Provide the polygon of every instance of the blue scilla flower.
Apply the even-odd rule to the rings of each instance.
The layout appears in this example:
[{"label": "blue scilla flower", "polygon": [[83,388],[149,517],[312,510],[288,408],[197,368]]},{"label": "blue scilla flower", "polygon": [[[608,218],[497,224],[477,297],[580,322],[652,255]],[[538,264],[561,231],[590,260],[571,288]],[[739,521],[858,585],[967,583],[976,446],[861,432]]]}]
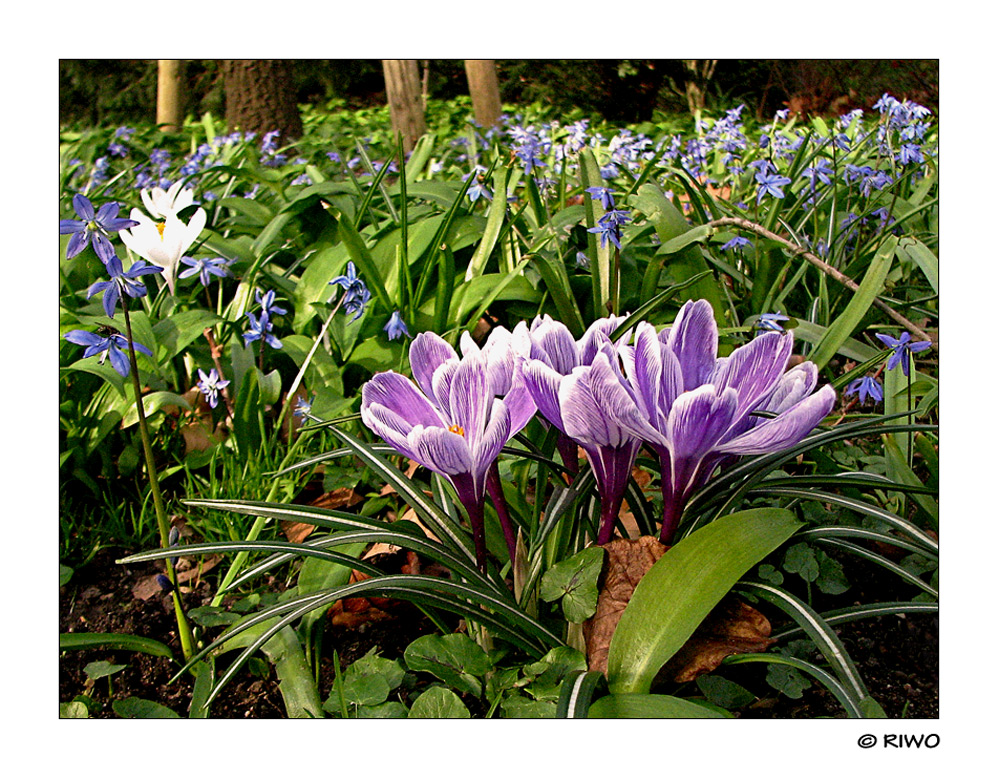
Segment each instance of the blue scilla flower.
[{"label": "blue scilla flower", "polygon": [[720,247],[721,251],[727,251],[738,248],[745,247],[752,247],[752,244],[750,240],[742,236],[735,236]]},{"label": "blue scilla flower", "polygon": [[757,318],[756,327],[758,333],[770,331],[773,332],[785,332],[781,322],[788,321],[789,317],[778,312],[779,313],[763,313]]},{"label": "blue scilla flower", "polygon": [[103,281],[95,282],[88,290],[88,299],[96,294],[103,292],[103,308],[108,317],[113,318],[118,301],[122,293],[134,298],[145,296],[147,292],[145,285],[138,279],[142,276],[162,272],[164,268],[154,265],[147,265],[144,260],[136,260],[128,271],[124,271],[121,261],[116,254],[112,254],[105,264],[106,269],[111,277],[110,281]]},{"label": "blue scilla flower", "polygon": [[[83,357],[86,358],[100,354],[102,355],[99,361],[102,365],[106,358],[110,358],[111,366],[123,377],[127,377],[130,372],[129,358],[126,353],[128,342],[126,338],[117,332],[104,335],[83,330],[72,330],[65,334],[64,338],[71,343],[86,347]],[[152,352],[142,344],[133,341],[133,346],[136,352],[140,352],[152,357]]]},{"label": "blue scilla flower", "polygon": [[866,403],[869,398],[874,404],[883,400],[883,391],[881,385],[875,378],[869,376],[865,376],[854,380],[846,387],[845,395],[858,395],[859,399],[862,404]]},{"label": "blue scilla flower", "polygon": [[756,173],[755,178],[758,184],[757,197],[757,203],[760,203],[766,195],[781,199],[785,196],[782,187],[791,183],[791,179],[776,172],[768,172],[765,170],[761,170]]},{"label": "blue scilla flower", "polygon": [[103,262],[107,263],[110,257],[114,256],[114,250],[110,241],[111,234],[121,230],[137,226],[138,222],[130,219],[118,217],[120,206],[117,202],[104,203],[96,212],[90,200],[84,194],[76,194],[73,198],[73,207],[79,219],[60,219],[60,234],[71,234],[67,249],[67,259],[74,257],[83,251],[92,241],[96,252]]},{"label": "blue scilla flower", "polygon": [[593,200],[598,200],[606,211],[610,211],[615,209],[615,203],[612,190],[606,187],[594,186],[586,189],[585,191],[590,194]]},{"label": "blue scilla flower", "polygon": [[383,329],[387,332],[389,340],[394,340],[404,337],[411,337],[408,329],[401,315],[400,311],[396,310],[392,314],[388,322]]},{"label": "blue scilla flower", "polygon": [[179,274],[179,278],[186,278],[198,275],[203,286],[209,287],[212,276],[223,278],[229,275],[227,268],[233,261],[222,257],[194,259],[186,256],[181,258],[179,262],[190,267]]},{"label": "blue scilla flower", "polygon": [[598,221],[596,226],[588,229],[588,232],[594,233],[600,235],[600,243],[601,247],[605,246],[608,240],[616,247],[620,250],[621,225],[630,220],[626,211],[622,210],[609,210]]},{"label": "blue scilla flower", "polygon": [[353,262],[348,262],[345,273],[331,280],[329,284],[336,284],[341,286],[345,289],[342,305],[345,312],[354,314],[351,321],[358,319],[362,315],[365,306],[370,299],[371,295],[363,281],[357,275]]},{"label": "blue scilla flower", "polygon": [[932,345],[930,341],[911,342],[911,335],[904,331],[898,339],[882,333],[875,333],[876,337],[884,344],[893,350],[887,364],[887,369],[892,370],[901,364],[903,373],[907,378],[910,374],[909,362],[910,364],[909,354],[926,350]]},{"label": "blue scilla flower", "polygon": [[207,374],[199,368],[198,372],[200,379],[197,383],[198,389],[204,394],[209,405],[212,409],[216,408],[218,404],[220,390],[229,385],[229,380],[222,379],[214,367]]},{"label": "blue scilla flower", "polygon": [[254,313],[246,313],[246,317],[250,323],[250,327],[242,336],[244,340],[244,345],[247,346],[252,342],[263,339],[263,341],[273,348],[278,349],[282,349],[282,342],[272,334],[273,324],[270,320],[265,312],[261,312],[259,319]]},{"label": "blue scilla flower", "polygon": [[276,315],[286,314],[287,310],[274,304],[275,298],[275,293],[272,289],[262,295],[259,289],[255,294],[256,303],[261,306],[262,315],[269,319]]}]

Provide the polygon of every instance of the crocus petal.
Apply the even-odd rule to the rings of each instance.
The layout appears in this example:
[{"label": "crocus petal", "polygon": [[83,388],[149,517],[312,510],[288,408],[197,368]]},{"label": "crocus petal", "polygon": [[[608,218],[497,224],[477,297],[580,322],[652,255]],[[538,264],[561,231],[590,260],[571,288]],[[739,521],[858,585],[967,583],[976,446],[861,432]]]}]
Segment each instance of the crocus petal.
[{"label": "crocus petal", "polygon": [[687,301],[681,309],[672,327],[660,334],[660,338],[665,339],[666,344],[678,359],[682,370],[684,390],[691,390],[707,382],[715,366],[718,346],[718,332],[713,310],[709,302],[703,300]]},{"label": "crocus petal", "polygon": [[414,459],[435,472],[450,476],[472,472],[474,464],[467,440],[464,436],[444,428],[436,427],[425,428],[418,425],[408,436],[408,442],[414,452]]},{"label": "crocus petal", "polygon": [[535,354],[533,349],[531,356],[537,359],[541,359],[557,372],[563,375],[568,375],[577,364],[577,347],[576,343],[567,327],[562,323],[552,319],[546,315],[545,319],[537,320],[537,327],[532,327],[531,334],[532,343],[540,353]]},{"label": "crocus petal", "polygon": [[590,325],[577,345],[578,365],[590,365],[602,345],[610,343],[610,336],[624,320],[616,316],[611,316],[596,320]]},{"label": "crocus petal", "polygon": [[480,440],[487,420],[488,404],[492,398],[486,369],[487,357],[481,353],[464,358],[455,369],[451,381],[449,395],[451,421],[462,429],[471,440]]},{"label": "crocus petal", "polygon": [[592,366],[582,366],[575,369],[570,375],[564,378],[559,388],[559,401],[566,434],[571,438],[581,443],[598,446],[621,447],[633,437],[608,415],[595,395],[590,383]]},{"label": "crocus petal", "polygon": [[418,425],[431,426],[444,424],[438,411],[407,377],[391,371],[377,374],[369,381],[365,383],[362,389],[362,409],[376,404],[388,408],[406,422],[409,428]]},{"label": "crocus petal", "polygon": [[[663,447],[668,444],[662,433],[650,424],[642,406],[642,402],[635,391],[633,385],[629,385],[617,368],[613,347],[608,346],[604,347],[594,360],[589,372],[589,387],[593,394],[596,408],[627,436],[646,441],[655,447]],[[623,441],[614,445],[623,446]]]},{"label": "crocus petal", "polygon": [[410,459],[415,459],[415,453],[412,449],[408,440],[408,434],[414,429],[407,421],[390,409],[379,404],[362,406],[361,412],[362,422],[399,452]]},{"label": "crocus petal", "polygon": [[410,363],[414,378],[421,389],[429,396],[433,396],[432,385],[432,377],[439,366],[448,360],[457,359],[458,355],[454,348],[437,334],[430,332],[418,333],[411,345],[409,353]]},{"label": "crocus petal", "polygon": [[458,357],[449,360],[437,367],[431,379],[431,392],[428,397],[429,401],[436,406],[445,418],[451,418],[451,385],[455,372],[460,364]]},{"label": "crocus petal", "polygon": [[740,417],[755,409],[762,398],[772,391],[784,372],[793,347],[793,334],[768,332],[759,336],[747,344],[738,348],[724,361],[719,362],[709,381],[719,389],[732,388],[738,393],[739,402],[736,416]]},{"label": "crocus petal", "polygon": [[548,365],[540,360],[526,360],[522,367],[522,376],[525,384],[538,410],[545,419],[565,434],[565,428],[561,413],[559,401],[559,389],[564,377]]},{"label": "crocus petal", "polygon": [[537,412],[537,407],[523,377],[523,364],[521,360],[516,365],[510,391],[502,398],[509,412],[510,420],[510,427],[508,439],[524,428]]},{"label": "crocus petal", "polygon": [[480,440],[475,443],[474,457],[476,477],[480,474],[484,476],[488,469],[496,459],[511,435],[511,420],[509,411],[505,401],[495,398],[491,405],[488,422]]},{"label": "crocus petal", "polygon": [[779,451],[795,445],[808,435],[831,410],[836,401],[836,394],[830,385],[825,385],[818,391],[775,418],[763,420],[750,430],[717,447],[720,452],[741,455],[753,455]]}]

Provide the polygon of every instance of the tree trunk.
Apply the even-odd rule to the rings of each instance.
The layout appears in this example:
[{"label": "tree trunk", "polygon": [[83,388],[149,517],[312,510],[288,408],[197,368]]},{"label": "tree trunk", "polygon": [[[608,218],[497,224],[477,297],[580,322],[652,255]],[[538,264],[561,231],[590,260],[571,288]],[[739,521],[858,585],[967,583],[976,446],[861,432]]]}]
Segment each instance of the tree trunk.
[{"label": "tree trunk", "polygon": [[465,60],[464,63],[476,121],[482,128],[487,129],[498,125],[501,110],[499,84],[494,60]]},{"label": "tree trunk", "polygon": [[262,133],[279,130],[282,141],[297,140],[302,134],[302,123],[296,101],[290,62],[283,60],[222,60],[221,65],[224,81],[226,108],[226,119],[230,133],[234,131]]},{"label": "tree trunk", "polygon": [[416,60],[382,60],[387,95],[394,135],[401,133],[405,153],[410,152],[419,138],[426,133],[424,109],[421,93],[419,70]]},{"label": "tree trunk", "polygon": [[689,109],[692,114],[704,109],[706,87],[712,77],[718,60],[682,60],[683,64],[689,75],[686,81],[686,95]]},{"label": "tree trunk", "polygon": [[156,121],[163,131],[174,132],[179,129],[183,118],[183,111],[181,87],[182,61],[178,60],[158,60],[157,100]]}]

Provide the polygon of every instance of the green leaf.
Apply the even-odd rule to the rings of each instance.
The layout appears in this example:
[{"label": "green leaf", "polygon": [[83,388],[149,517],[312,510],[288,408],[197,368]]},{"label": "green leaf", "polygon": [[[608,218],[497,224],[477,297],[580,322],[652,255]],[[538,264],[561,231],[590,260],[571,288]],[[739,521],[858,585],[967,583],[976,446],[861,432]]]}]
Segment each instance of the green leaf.
[{"label": "green leaf", "polygon": [[[191,411],[191,406],[185,398],[172,392],[158,391],[143,395],[142,399],[144,415],[147,419],[165,407],[175,406]],[[121,428],[127,428],[138,423],[138,410],[134,404],[130,404],[129,408],[124,413],[121,424]]]},{"label": "green leaf", "polygon": [[784,555],[783,567],[785,571],[797,574],[807,582],[814,582],[819,578],[820,568],[814,551],[808,544],[798,543],[788,549]]},{"label": "green leaf", "polygon": [[922,272],[935,293],[939,293],[939,262],[937,256],[919,240],[910,236],[905,236],[899,240],[895,252],[900,260],[905,259],[911,260]]},{"label": "green leaf", "polygon": [[777,663],[769,665],[766,677],[766,681],[771,687],[792,699],[800,699],[805,691],[811,686],[810,681],[798,670],[794,667]]},{"label": "green leaf", "polygon": [[608,661],[608,682],[612,693],[648,692],[655,674],[679,649],[713,608],[747,570],[788,539],[801,525],[789,510],[763,507],[721,517],[686,537],[669,549],[639,582],[610,642]]},{"label": "green leaf", "polygon": [[751,703],[755,700],[755,695],[744,687],[723,677],[711,674],[698,676],[695,683],[710,703],[725,709],[731,709],[740,708]]},{"label": "green leaf", "polygon": [[883,291],[885,280],[891,267],[898,239],[891,235],[884,243],[874,256],[857,290],[844,310],[829,327],[824,336],[809,358],[821,370],[847,340],[870,310],[876,298]]},{"label": "green leaf", "polygon": [[122,718],[139,719],[181,718],[176,712],[156,702],[136,697],[130,697],[123,700],[117,700],[112,703],[113,710]]},{"label": "green leaf", "polygon": [[562,608],[567,620],[574,623],[580,624],[595,613],[597,604],[598,592],[597,584],[604,558],[604,550],[600,547],[591,547],[553,566],[541,577],[540,598],[549,602],[562,598]]},{"label": "green leaf", "polygon": [[429,635],[418,638],[407,647],[404,653],[404,660],[408,668],[413,671],[424,671],[432,674],[450,686],[461,691],[477,696],[482,693],[481,682],[475,677],[482,676],[492,668],[493,664],[489,657],[474,641],[462,634],[452,634],[444,636]]},{"label": "green leaf", "polygon": [[128,664],[115,664],[105,661],[95,661],[85,665],[84,670],[88,678],[92,680],[97,680],[114,674],[126,668]]},{"label": "green leaf", "polygon": [[449,718],[466,719],[471,717],[469,710],[457,695],[451,690],[440,687],[433,687],[421,694],[413,703],[408,715],[409,718],[431,718],[436,719]]},{"label": "green leaf", "polygon": [[510,170],[502,166],[493,171],[493,199],[490,205],[486,222],[486,226],[481,240],[468,264],[465,276],[466,282],[482,274],[499,236],[508,207],[507,198],[507,182]]},{"label": "green leaf", "polygon": [[59,641],[60,651],[100,648],[121,649],[162,657],[173,658],[173,653],[168,646],[156,640],[127,634],[95,633],[62,633]]},{"label": "green leaf", "polygon": [[59,715],[60,719],[65,718],[89,718],[89,712],[86,705],[80,701],[75,700],[67,703],[60,703],[60,710]]},{"label": "green leaf", "polygon": [[632,693],[621,693],[600,697],[590,708],[588,718],[634,718],[638,719],[661,718],[691,719],[710,718],[726,718],[728,714],[718,709],[701,703],[672,696]]}]

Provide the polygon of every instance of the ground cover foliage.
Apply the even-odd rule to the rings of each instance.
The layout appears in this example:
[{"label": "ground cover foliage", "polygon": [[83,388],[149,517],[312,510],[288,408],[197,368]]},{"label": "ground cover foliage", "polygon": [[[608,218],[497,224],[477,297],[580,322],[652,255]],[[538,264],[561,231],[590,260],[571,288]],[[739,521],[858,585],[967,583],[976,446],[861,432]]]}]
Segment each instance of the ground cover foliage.
[{"label": "ground cover foliage", "polygon": [[[935,117],[923,106],[886,95],[865,110],[809,120],[784,112],[758,123],[738,106],[711,116],[619,128],[531,109],[511,110],[497,129],[476,128],[461,103],[431,103],[429,133],[405,156],[389,132],[386,111],[306,112],[300,141],[230,134],[208,113],[173,136],[141,125],[62,133],[60,234],[60,537],[64,595],[103,547],[121,551],[123,566],[146,566],[145,597],[165,604],[175,627],[167,643],[142,635],[65,631],[63,653],[116,652],[87,666],[88,686],[61,701],[66,716],[210,716],[230,686],[253,674],[276,683],[285,717],[724,717],[745,714],[770,694],[789,701],[821,689],[836,716],[905,716],[873,694],[840,633],[902,616],[932,620],[937,599],[937,182]],[[98,695],[135,653],[166,658],[179,683],[194,684],[189,698],[156,701],[139,694],[102,706]],[[342,664],[334,633],[402,604],[420,616],[406,646],[373,646]]]}]

